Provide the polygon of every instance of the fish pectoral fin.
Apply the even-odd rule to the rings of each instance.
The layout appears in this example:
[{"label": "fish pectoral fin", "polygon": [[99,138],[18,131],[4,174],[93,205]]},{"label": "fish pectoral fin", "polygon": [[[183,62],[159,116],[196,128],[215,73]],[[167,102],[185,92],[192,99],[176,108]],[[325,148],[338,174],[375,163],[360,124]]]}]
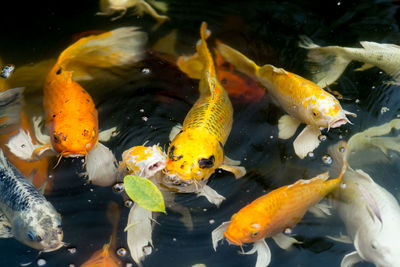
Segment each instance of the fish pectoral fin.
[{"label": "fish pectoral fin", "polygon": [[255,267],[264,267],[268,266],[271,260],[271,252],[269,248],[264,239],[262,239],[255,242],[254,241],[253,248],[247,252],[242,253],[247,255],[250,254],[254,254],[256,251],[257,253],[257,259]]},{"label": "fish pectoral fin", "polygon": [[344,110],[343,110],[346,116],[347,115],[354,117],[357,117],[357,114]]},{"label": "fish pectoral fin", "polygon": [[226,156],[224,156],[223,163],[223,164],[233,166],[238,166],[242,163],[240,162],[242,161],[234,160]]},{"label": "fish pectoral fin", "polygon": [[351,267],[357,263],[363,260],[357,252],[358,251],[354,251],[354,252],[349,253],[344,256],[341,262],[341,267]]},{"label": "fish pectoral fin", "polygon": [[117,131],[117,127],[112,127],[112,128],[105,130],[101,131],[98,136],[98,141],[102,142],[106,142],[110,140],[113,137],[117,136],[119,133],[119,131]]},{"label": "fish pectoral fin", "polygon": [[224,238],[224,233],[227,229],[230,222],[229,221],[227,222],[223,222],[220,226],[213,230],[211,234],[213,247],[213,248],[215,252],[218,245],[218,242]]},{"label": "fish pectoral fin", "polygon": [[4,214],[5,213],[0,212],[0,238],[9,238],[13,237],[12,231],[12,227],[11,224],[7,218]]},{"label": "fish pectoral fin", "polygon": [[329,204],[323,203],[319,203],[309,208],[308,211],[312,213],[312,214],[318,218],[326,218],[331,215],[330,209],[332,208]]},{"label": "fish pectoral fin", "polygon": [[115,183],[117,178],[118,173],[117,164],[115,157],[111,150],[102,144],[98,142],[88,153],[86,157],[86,170],[88,178],[94,185],[103,186],[109,186]]},{"label": "fish pectoral fin", "polygon": [[294,135],[297,129],[301,123],[300,121],[288,115],[285,115],[281,117],[278,122],[278,131],[279,129],[278,137],[281,139],[288,139]]},{"label": "fish pectoral fin", "polygon": [[215,190],[210,187],[206,185],[203,185],[197,192],[197,196],[204,196],[210,203],[214,204],[218,207],[225,199],[226,198],[219,194],[215,191]]},{"label": "fish pectoral fin", "polygon": [[353,242],[349,236],[347,235],[343,235],[341,232],[340,235],[337,237],[327,235],[329,236],[325,236],[330,239],[335,241],[344,243],[348,244],[352,244]]},{"label": "fish pectoral fin", "polygon": [[246,169],[244,167],[240,166],[238,166],[222,165],[218,168],[233,173],[236,179],[238,179],[242,177],[246,174]]},{"label": "fish pectoral fin", "polygon": [[177,135],[179,134],[182,129],[182,125],[180,124],[175,125],[173,128],[172,128],[170,133],[169,136],[169,140],[172,142]]},{"label": "fish pectoral fin", "polygon": [[357,71],[362,71],[367,70],[374,67],[375,66],[367,63],[364,63],[362,66],[354,70]]},{"label": "fish pectoral fin", "polygon": [[309,125],[307,125],[294,141],[293,144],[296,155],[303,159],[308,153],[313,151],[314,149],[318,147],[320,143],[319,136],[321,132],[317,127]]},{"label": "fish pectoral fin", "polygon": [[283,233],[279,233],[273,236],[272,237],[272,238],[279,247],[285,250],[287,250],[294,244],[299,244],[303,243],[299,241],[292,237],[288,236]]}]

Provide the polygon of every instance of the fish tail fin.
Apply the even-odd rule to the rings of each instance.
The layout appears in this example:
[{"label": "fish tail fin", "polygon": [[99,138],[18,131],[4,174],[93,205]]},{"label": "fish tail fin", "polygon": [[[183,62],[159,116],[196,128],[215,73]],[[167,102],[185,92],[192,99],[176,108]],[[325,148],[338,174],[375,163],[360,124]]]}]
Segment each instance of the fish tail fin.
[{"label": "fish tail fin", "polygon": [[310,50],[308,53],[308,60],[310,63],[309,68],[311,73],[313,77],[313,81],[317,83],[317,85],[321,87],[325,87],[331,84],[337,80],[344,71],[347,66],[352,60],[344,55],[342,47],[334,46],[321,47],[313,43],[312,40],[305,36],[300,36],[301,41],[299,43],[299,47],[301,47]]},{"label": "fish tail fin", "polygon": [[328,153],[331,157],[333,161],[331,170],[330,171],[330,177],[338,177],[333,180],[335,180],[340,181],[346,171],[347,167],[346,155],[347,153],[347,143],[344,141],[340,141],[340,142],[336,144],[329,147],[328,149]]},{"label": "fish tail fin", "polygon": [[223,58],[231,64],[235,66],[235,68],[242,72],[248,76],[252,77],[256,75],[259,68],[254,61],[251,60],[244,55],[238,51],[220,42],[217,42],[217,48]]},{"label": "fish tail fin", "polygon": [[121,67],[133,64],[144,58],[144,46],[147,41],[147,34],[138,30],[140,29],[136,27],[122,27],[114,30],[97,35],[93,35],[79,39],[79,40],[64,50],[60,55],[57,61],[56,66],[75,71],[75,68],[84,73],[86,67],[108,68],[113,67]]}]

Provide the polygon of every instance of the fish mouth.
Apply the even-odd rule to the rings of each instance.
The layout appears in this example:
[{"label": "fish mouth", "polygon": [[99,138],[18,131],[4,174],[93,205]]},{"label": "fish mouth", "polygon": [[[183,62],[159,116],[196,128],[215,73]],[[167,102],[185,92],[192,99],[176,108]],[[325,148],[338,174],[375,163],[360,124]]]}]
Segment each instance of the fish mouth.
[{"label": "fish mouth", "polygon": [[45,248],[45,249],[42,250],[42,252],[51,252],[59,249],[64,246],[65,246],[65,243],[64,242],[60,242],[60,243],[55,244]]},{"label": "fish mouth", "polygon": [[232,245],[242,246],[242,242],[238,241],[237,239],[233,237],[227,232],[225,232],[224,235],[229,244]]},{"label": "fish mouth", "polygon": [[87,153],[86,151],[84,152],[80,152],[76,153],[66,152],[61,153],[62,157],[69,158],[84,157],[88,154]]},{"label": "fish mouth", "polygon": [[329,123],[328,128],[328,129],[331,128],[337,128],[341,126],[346,124],[347,123],[352,123],[346,118],[342,118],[337,120],[336,120],[331,123]]}]

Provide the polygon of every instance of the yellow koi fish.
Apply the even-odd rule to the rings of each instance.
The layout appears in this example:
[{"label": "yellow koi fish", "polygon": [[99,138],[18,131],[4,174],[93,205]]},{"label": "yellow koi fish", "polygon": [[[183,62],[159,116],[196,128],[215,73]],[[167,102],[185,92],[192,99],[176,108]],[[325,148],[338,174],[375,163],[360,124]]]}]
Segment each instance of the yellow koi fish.
[{"label": "yellow koi fish", "polygon": [[171,133],[170,138],[172,141],[168,149],[165,172],[171,180],[179,184],[183,182],[190,185],[194,181],[206,180],[219,168],[234,173],[236,178],[242,177],[245,173],[245,168],[237,166],[240,162],[234,161],[224,157],[223,148],[231,130],[233,118],[233,109],[227,93],[217,79],[213,60],[207,46],[206,40],[211,33],[207,30],[207,24],[203,21],[200,31],[201,39],[196,46],[197,52],[193,57],[197,60],[199,57],[203,62],[203,67],[201,70],[201,77],[199,85],[200,96],[185,118],[182,128],[178,134]]},{"label": "yellow koi fish", "polygon": [[273,100],[289,114],[284,116],[280,119],[278,124],[279,132],[279,138],[286,139],[292,137],[301,123],[308,124],[301,133],[300,133],[293,143],[295,152],[300,158],[304,158],[307,154],[317,148],[320,142],[319,137],[321,133],[320,129],[329,128],[336,128],[349,122],[346,115],[357,116],[354,114],[343,110],[339,102],[335,97],[324,90],[314,83],[295,74],[268,64],[261,67],[236,50],[224,44],[218,43],[217,48],[223,57],[240,71],[255,79],[269,91]]},{"label": "yellow koi fish", "polygon": [[308,53],[308,60],[314,64],[311,66],[313,74],[313,79],[320,87],[325,87],[335,82],[341,75],[351,61],[357,61],[365,63],[355,71],[361,71],[369,69],[373,67],[378,67],[388,74],[392,76],[396,84],[399,84],[400,80],[400,46],[392,44],[382,44],[374,42],[364,41],[359,42],[363,48],[355,48],[335,46],[331,46],[321,47],[313,43],[312,40],[305,36],[301,36],[300,47],[310,50]]},{"label": "yellow koi fish", "polygon": [[292,232],[291,230],[302,218],[309,208],[317,204],[323,198],[340,184],[342,177],[346,170],[346,162],[345,160],[346,142],[338,142],[340,143],[329,148],[330,152],[335,161],[335,172],[340,172],[337,178],[329,179],[328,172],[321,174],[309,180],[299,180],[293,184],[284,186],[274,190],[258,198],[233,215],[230,222],[224,223],[212,232],[214,250],[219,242],[224,236],[231,244],[241,246],[246,243],[254,243],[254,248],[245,254],[252,254],[257,250],[258,257],[256,266],[266,266],[270,263],[271,254],[267,244],[265,243],[264,238],[271,237],[281,248],[286,249],[298,241],[282,233]]}]

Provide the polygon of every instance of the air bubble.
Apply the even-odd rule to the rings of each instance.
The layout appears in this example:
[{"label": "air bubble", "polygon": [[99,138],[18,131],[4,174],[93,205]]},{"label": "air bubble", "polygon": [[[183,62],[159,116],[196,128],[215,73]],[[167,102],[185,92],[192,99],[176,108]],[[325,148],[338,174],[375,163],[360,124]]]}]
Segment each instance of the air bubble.
[{"label": "air bubble", "polygon": [[69,267],[75,267],[75,264],[69,264]]},{"label": "air bubble", "polygon": [[215,220],[214,219],[210,219],[209,222],[210,224],[214,224],[215,222]]},{"label": "air bubble", "polygon": [[320,141],[326,141],[327,137],[326,135],[320,134],[322,135],[318,135],[320,136],[318,137]]},{"label": "air bubble", "polygon": [[37,264],[38,266],[42,266],[46,265],[46,260],[42,258],[41,258],[37,260]]},{"label": "air bubble", "polygon": [[113,191],[117,193],[121,193],[124,189],[124,184],[122,183],[116,183],[113,187]]},{"label": "air bubble", "polygon": [[131,263],[126,263],[126,265],[124,266],[129,267],[133,267],[133,264]]},{"label": "air bubble", "polygon": [[148,68],[143,68],[142,71],[142,73],[147,75],[151,73],[151,70]]},{"label": "air bubble", "polygon": [[124,205],[128,208],[131,208],[133,205],[133,201],[129,199],[124,201]]},{"label": "air bubble", "polygon": [[314,153],[313,152],[309,152],[307,155],[308,157],[313,158],[314,157]]},{"label": "air bubble", "polygon": [[329,154],[326,154],[322,156],[322,160],[324,164],[331,165],[333,163],[333,159],[332,158]]},{"label": "air bubble", "polygon": [[345,189],[347,187],[346,183],[343,183],[339,186],[343,189]]},{"label": "air bubble", "polygon": [[128,253],[126,248],[123,247],[119,248],[116,252],[116,254],[120,257],[125,257],[127,254]]}]

